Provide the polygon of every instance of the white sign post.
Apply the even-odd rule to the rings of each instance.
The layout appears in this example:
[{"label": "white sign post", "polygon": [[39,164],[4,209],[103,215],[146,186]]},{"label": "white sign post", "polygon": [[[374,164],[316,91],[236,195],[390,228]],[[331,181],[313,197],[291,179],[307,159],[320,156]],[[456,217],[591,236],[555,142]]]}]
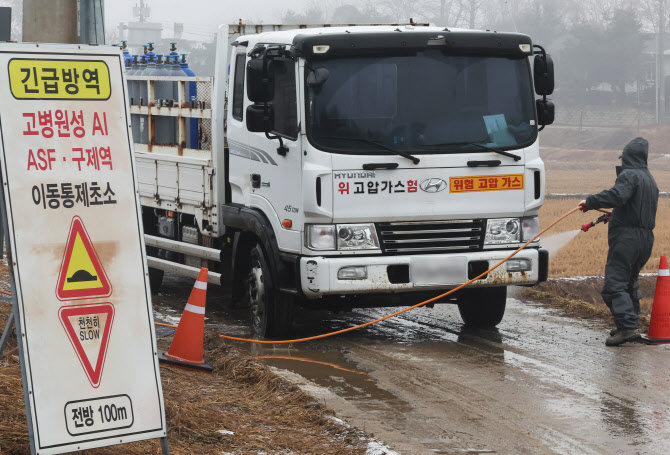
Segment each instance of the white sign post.
[{"label": "white sign post", "polygon": [[0,159],[7,229],[15,315],[32,454],[55,454],[153,438],[163,438],[163,451],[167,452],[166,427],[133,153],[129,137],[129,119],[122,53],[113,47],[0,44]]}]

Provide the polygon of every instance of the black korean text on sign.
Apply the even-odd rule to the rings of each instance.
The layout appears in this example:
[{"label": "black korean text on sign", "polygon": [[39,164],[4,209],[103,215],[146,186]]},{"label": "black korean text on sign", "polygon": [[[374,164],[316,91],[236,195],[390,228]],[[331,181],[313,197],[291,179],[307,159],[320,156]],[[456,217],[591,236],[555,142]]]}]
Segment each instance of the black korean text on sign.
[{"label": "black korean text on sign", "polygon": [[104,61],[65,60],[51,59],[47,60],[39,59],[12,59],[9,63],[9,75],[12,95],[17,99],[78,100],[108,100],[111,95],[111,86],[109,69]]}]

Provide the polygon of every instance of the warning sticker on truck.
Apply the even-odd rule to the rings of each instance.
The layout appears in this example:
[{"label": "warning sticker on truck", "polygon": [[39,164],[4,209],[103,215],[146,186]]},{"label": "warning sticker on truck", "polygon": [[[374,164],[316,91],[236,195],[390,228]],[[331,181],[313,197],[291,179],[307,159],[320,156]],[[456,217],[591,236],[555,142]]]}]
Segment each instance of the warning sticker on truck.
[{"label": "warning sticker on truck", "polygon": [[109,69],[104,61],[66,60],[11,59],[8,64],[8,69],[12,94],[16,99],[87,100],[106,100],[110,98],[111,88]]},{"label": "warning sticker on truck", "polygon": [[524,174],[511,174],[509,175],[496,175],[465,177],[450,177],[450,193],[474,192],[489,191],[524,190]]}]

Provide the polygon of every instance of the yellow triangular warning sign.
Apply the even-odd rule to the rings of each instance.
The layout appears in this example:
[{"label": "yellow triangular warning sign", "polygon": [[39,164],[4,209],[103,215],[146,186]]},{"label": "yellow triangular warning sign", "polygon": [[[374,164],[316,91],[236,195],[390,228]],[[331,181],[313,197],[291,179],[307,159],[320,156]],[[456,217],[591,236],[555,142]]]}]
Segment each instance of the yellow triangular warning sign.
[{"label": "yellow triangular warning sign", "polygon": [[66,279],[63,285],[63,291],[87,289],[95,289],[103,287],[102,281],[98,276],[95,268],[79,232],[76,232],[74,243],[67,271],[65,275]]},{"label": "yellow triangular warning sign", "polygon": [[56,296],[61,300],[73,300],[77,299],[109,296],[111,292],[111,286],[97,254],[80,217],[74,216],[72,222],[59,274]]}]

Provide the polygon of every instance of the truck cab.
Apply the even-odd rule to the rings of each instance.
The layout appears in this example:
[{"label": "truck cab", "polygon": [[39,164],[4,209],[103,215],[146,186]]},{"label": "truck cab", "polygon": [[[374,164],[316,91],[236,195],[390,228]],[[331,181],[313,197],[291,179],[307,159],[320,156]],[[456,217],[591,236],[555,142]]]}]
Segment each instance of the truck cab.
[{"label": "truck cab", "polygon": [[[227,54],[228,76],[219,62],[214,84],[220,90],[228,77],[225,116],[224,158],[216,174],[220,208],[220,240],[209,244],[220,250],[220,280],[249,308],[255,333],[260,336],[286,335],[296,309],[350,309],[355,307],[410,305],[459,285],[489,269],[539,232],[538,212],[544,200],[545,169],[539,151],[539,131],[553,120],[553,104],[545,97],[553,92],[553,65],[549,56],[526,35],[405,25],[310,28],[241,35],[235,38]],[[548,255],[537,240],[510,261],[475,282],[447,303],[457,303],[465,323],[494,327],[504,315],[507,285],[533,285],[547,278]]]}]

